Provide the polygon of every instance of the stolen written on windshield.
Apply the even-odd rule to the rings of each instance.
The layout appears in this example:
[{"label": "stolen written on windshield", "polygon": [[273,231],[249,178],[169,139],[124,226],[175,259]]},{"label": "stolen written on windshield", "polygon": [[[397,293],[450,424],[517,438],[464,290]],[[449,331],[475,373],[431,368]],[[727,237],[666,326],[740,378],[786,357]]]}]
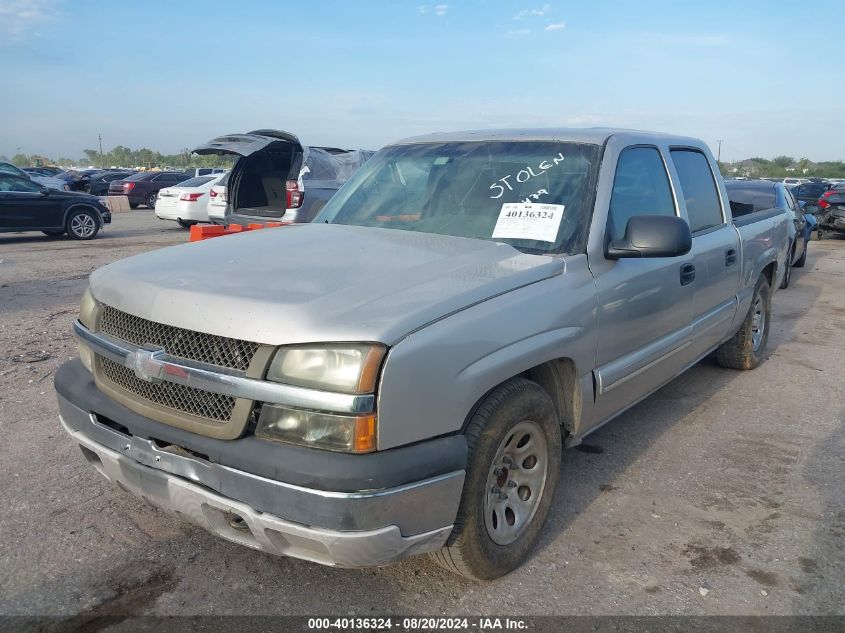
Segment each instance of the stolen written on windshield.
[{"label": "stolen written on windshield", "polygon": [[491,238],[498,239],[518,239],[535,240],[554,243],[557,238],[558,232],[566,205],[546,204],[540,204],[531,202],[503,203]]}]

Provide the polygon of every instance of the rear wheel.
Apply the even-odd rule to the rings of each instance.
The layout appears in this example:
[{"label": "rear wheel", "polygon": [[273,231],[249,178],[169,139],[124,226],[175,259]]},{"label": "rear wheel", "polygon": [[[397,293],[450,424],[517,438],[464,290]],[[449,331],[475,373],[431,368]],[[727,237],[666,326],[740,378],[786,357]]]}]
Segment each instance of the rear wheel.
[{"label": "rear wheel", "polygon": [[795,267],[803,268],[805,264],[807,256],[808,248],[808,240],[804,241],[803,251],[801,257],[794,264]]},{"label": "rear wheel", "polygon": [[148,208],[153,209],[155,208],[155,206],[157,198],[157,192],[150,193],[146,200],[146,204]]},{"label": "rear wheel", "polygon": [[475,580],[490,580],[507,574],[523,562],[536,544],[548,513],[558,481],[561,455],[561,433],[555,409],[548,394],[536,383],[518,377],[504,383],[489,394],[473,416],[465,433],[469,450],[469,461],[460,506],[453,531],[445,547],[431,555],[440,565],[453,572]]},{"label": "rear wheel", "polygon": [[782,289],[787,289],[791,280],[792,266],[792,262],[794,258],[795,253],[794,249],[795,249],[794,243],[789,249],[786,258],[785,265],[785,269],[784,276],[781,282],[780,287]]},{"label": "rear wheel", "polygon": [[94,213],[89,210],[80,209],[71,211],[66,223],[66,232],[70,238],[80,240],[86,240],[93,239],[97,234],[100,228],[99,221]]},{"label": "rear wheel", "polygon": [[716,356],[718,363],[725,367],[736,369],[752,369],[757,367],[762,361],[768,338],[771,308],[771,295],[769,283],[765,276],[761,275],[756,284],[750,308],[742,325],[735,335],[717,349]]},{"label": "rear wheel", "polygon": [[60,230],[44,230],[41,232],[50,237],[57,237],[62,236],[65,232],[66,231],[62,229]]}]

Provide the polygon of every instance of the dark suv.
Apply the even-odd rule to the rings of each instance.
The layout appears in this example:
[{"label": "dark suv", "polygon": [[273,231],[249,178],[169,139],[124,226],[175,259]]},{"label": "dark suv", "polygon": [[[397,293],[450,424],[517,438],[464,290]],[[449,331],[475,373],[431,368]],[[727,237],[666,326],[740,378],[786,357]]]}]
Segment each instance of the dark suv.
[{"label": "dark suv", "polygon": [[130,207],[134,209],[143,204],[152,209],[154,209],[159,190],[179,183],[190,178],[188,174],[181,172],[140,172],[126,178],[111,182],[108,189],[108,196],[126,195],[129,201]]}]

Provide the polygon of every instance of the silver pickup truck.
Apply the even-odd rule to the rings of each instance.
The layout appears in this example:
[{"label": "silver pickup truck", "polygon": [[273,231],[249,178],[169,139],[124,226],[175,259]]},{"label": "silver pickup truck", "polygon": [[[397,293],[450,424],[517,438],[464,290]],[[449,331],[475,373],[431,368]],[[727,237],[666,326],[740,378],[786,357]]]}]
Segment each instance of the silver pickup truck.
[{"label": "silver pickup truck", "polygon": [[117,261],[93,273],[73,330],[80,343],[80,358],[62,365],[55,378],[62,425],[90,463],[117,486],[224,538],[262,551],[340,566],[380,565],[426,551],[448,569],[475,579],[493,579],[519,566],[537,541],[554,497],[563,447],[570,447],[713,351],[724,367],[751,370],[763,360],[771,322],[771,295],[782,279],[787,243],[786,217],[779,211],[753,213],[733,221],[724,187],[708,147],[696,139],[630,131],[561,129],[455,133],[414,138],[385,147],[344,185],[313,222],[181,245]]}]

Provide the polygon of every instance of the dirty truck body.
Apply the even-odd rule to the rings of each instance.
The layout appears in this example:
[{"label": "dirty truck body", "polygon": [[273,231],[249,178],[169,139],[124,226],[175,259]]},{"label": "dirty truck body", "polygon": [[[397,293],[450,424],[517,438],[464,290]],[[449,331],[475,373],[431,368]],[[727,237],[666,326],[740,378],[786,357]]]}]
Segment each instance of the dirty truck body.
[{"label": "dirty truck body", "polygon": [[336,195],[314,222],[174,247],[118,261],[93,273],[75,327],[81,357],[62,366],[55,377],[62,424],[92,465],[121,488],[227,539],[261,550],[341,566],[377,565],[426,551],[451,570],[476,578],[493,578],[518,566],[537,539],[557,482],[561,445],[571,446],[712,352],[728,367],[752,368],[761,361],[770,323],[770,295],[779,283],[788,241],[784,214],[755,213],[733,223],[726,193],[709,149],[697,139],[615,130],[526,130],[438,135],[401,141],[380,151]]}]

